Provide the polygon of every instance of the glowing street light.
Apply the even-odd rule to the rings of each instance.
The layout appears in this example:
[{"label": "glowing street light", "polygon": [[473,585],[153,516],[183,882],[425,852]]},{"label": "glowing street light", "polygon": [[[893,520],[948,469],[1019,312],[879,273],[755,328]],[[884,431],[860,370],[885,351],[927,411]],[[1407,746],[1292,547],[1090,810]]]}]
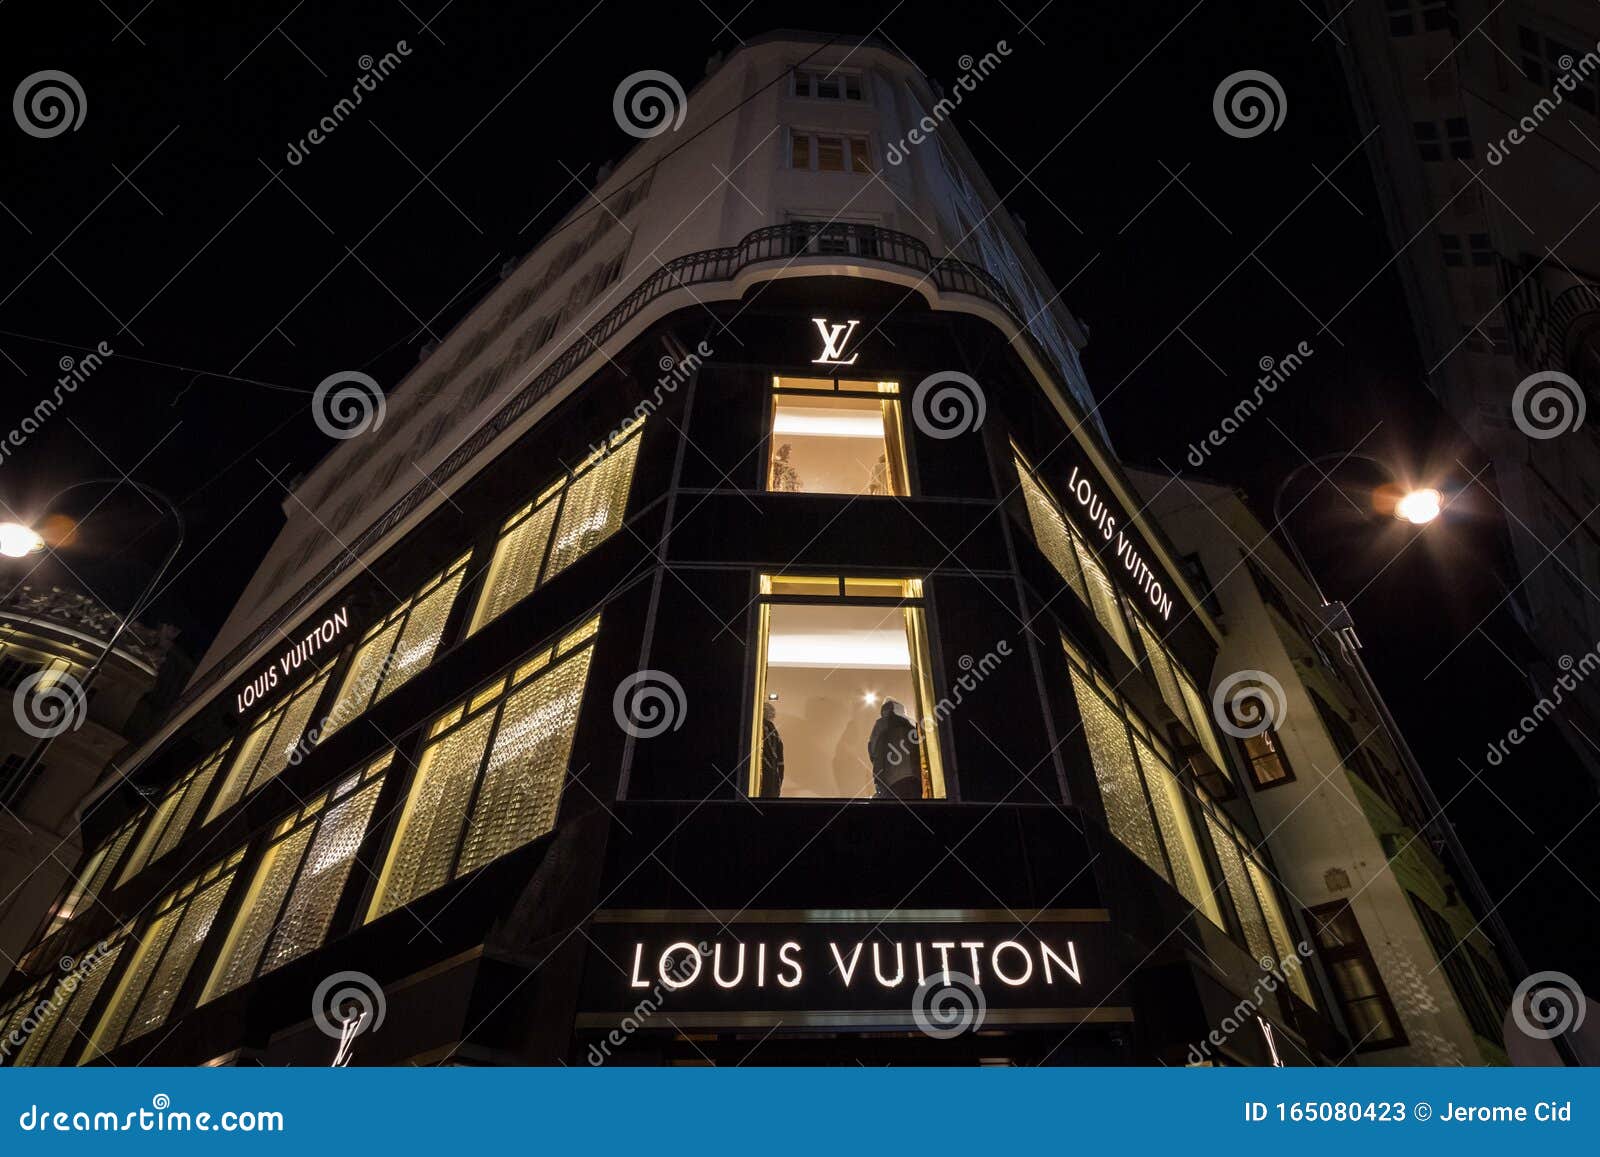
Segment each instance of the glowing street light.
[{"label": "glowing street light", "polygon": [[1422,488],[1409,491],[1399,498],[1395,506],[1394,513],[1396,518],[1415,525],[1424,525],[1434,520],[1440,515],[1443,505],[1443,495],[1435,488]]},{"label": "glowing street light", "polygon": [[0,555],[12,558],[22,558],[30,554],[40,552],[45,546],[45,540],[30,527],[16,522],[0,523]]}]

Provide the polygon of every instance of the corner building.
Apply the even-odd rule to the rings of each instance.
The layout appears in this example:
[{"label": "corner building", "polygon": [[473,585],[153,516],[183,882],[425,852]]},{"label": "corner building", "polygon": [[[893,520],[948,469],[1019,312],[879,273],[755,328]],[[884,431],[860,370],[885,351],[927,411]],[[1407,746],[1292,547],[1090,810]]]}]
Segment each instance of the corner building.
[{"label": "corner building", "polygon": [[[69,913],[34,956],[92,962],[69,993],[46,967],[12,982],[0,1004],[11,1063],[329,1064],[337,1054],[324,1008],[353,986],[381,990],[382,1025],[355,1037],[353,1063],[1324,1063],[1348,1054],[1345,1028],[1241,788],[1239,754],[1210,719],[1207,681],[1221,637],[1173,551],[1146,520],[1097,423],[1076,351],[1083,337],[950,123],[883,159],[939,106],[925,79],[888,47],[783,33],[750,43],[693,89],[682,127],[643,142],[395,389],[384,425],[340,444],[286,503],[287,524],[183,699],[134,764],[156,801],[117,817],[109,795]],[[936,1018],[951,999],[984,1006],[978,1031],[949,1035]]]}]

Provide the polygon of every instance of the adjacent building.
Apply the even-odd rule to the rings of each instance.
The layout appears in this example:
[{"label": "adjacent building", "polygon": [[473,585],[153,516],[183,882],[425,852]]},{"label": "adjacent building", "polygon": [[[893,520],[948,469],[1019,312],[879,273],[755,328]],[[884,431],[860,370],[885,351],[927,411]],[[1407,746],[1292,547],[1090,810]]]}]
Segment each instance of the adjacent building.
[{"label": "adjacent building", "polygon": [[[1388,0],[1343,7],[1332,19],[1397,259],[1431,390],[1494,463],[1486,481],[1502,499],[1518,572],[1507,604],[1519,614],[1541,657],[1527,671],[1535,695],[1544,696],[1571,662],[1594,650],[1600,631],[1600,535],[1595,518],[1600,502],[1600,424],[1593,419],[1600,396],[1600,223],[1592,196],[1600,161],[1600,11],[1578,0],[1533,0],[1508,6],[1483,0]],[[1600,777],[1593,739],[1600,730],[1600,689],[1585,685],[1564,707],[1559,721],[1574,752]]]},{"label": "adjacent building", "polygon": [[[1337,1063],[1370,1039],[1372,1006],[1349,1001],[1349,941],[1322,948],[1305,909],[1352,898],[1322,880],[1332,852],[1290,870],[1264,835],[1248,755],[1214,719],[1208,687],[1231,637],[1092,421],[1078,327],[950,122],[950,104],[891,46],[782,32],[749,42],[691,90],[682,123],[641,142],[388,396],[386,420],[339,443],[286,500],[287,523],[183,697],[124,768],[151,798],[125,818],[96,806],[80,884],[28,959],[77,961],[71,987],[41,963],[0,991],[0,1046],[15,1064]],[[1470,1060],[1476,1041],[1443,1015],[1405,1028]],[[974,61],[975,84],[1007,62],[1004,43]],[[1441,1005],[1449,988],[1414,978]]]}]

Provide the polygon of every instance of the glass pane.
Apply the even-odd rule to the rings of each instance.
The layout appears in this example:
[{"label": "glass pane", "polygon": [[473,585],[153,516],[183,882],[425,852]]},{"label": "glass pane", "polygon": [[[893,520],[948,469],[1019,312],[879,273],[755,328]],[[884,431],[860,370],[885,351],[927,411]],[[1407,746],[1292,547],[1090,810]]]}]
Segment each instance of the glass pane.
[{"label": "glass pane", "polygon": [[1083,675],[1073,668],[1070,673],[1109,827],[1113,835],[1163,878],[1168,874],[1135,763],[1129,737],[1121,714],[1105,701]]},{"label": "glass pane", "polygon": [[471,794],[493,724],[493,712],[486,712],[425,750],[391,848],[369,916],[370,921],[448,882]]},{"label": "glass pane", "polygon": [[170,1013],[180,990],[220,908],[232,876],[231,871],[194,896],[185,906],[167,949],[130,1021],[124,1039],[131,1040],[162,1025]]},{"label": "glass pane", "polygon": [[763,576],[763,593],[775,595],[821,597],[838,597],[840,592],[840,580],[834,576],[794,576]]},{"label": "glass pane", "polygon": [[818,378],[774,376],[774,389],[790,389],[834,391],[835,387],[834,381],[829,378]]},{"label": "glass pane", "polygon": [[183,791],[180,802],[155,849],[151,857],[152,862],[161,858],[182,840],[222,761],[224,753],[220,752],[200,767]]},{"label": "glass pane", "polygon": [[769,469],[769,489],[776,491],[842,494],[886,494],[900,492],[885,435],[885,406],[879,398],[775,394]]},{"label": "glass pane", "polygon": [[499,540],[474,617],[471,630],[475,631],[532,592],[536,586],[559,502],[553,498],[511,530],[504,533]]},{"label": "glass pane", "polygon": [[258,960],[277,920],[284,898],[312,836],[312,826],[308,825],[271,847],[264,856],[202,997],[203,1003],[238,987],[254,977]]},{"label": "glass pane", "polygon": [[106,979],[111,975],[124,946],[124,941],[96,960],[93,966],[80,974],[77,987],[69,1002],[64,1000],[59,1025],[54,1033],[47,1034],[41,1029],[36,1031],[15,1063],[20,1065],[56,1066],[61,1064],[68,1051],[82,1040],[82,1024]]},{"label": "glass pane", "polygon": [[844,171],[845,147],[843,138],[831,136],[820,136],[816,138],[817,144],[817,169],[824,171]]},{"label": "glass pane", "polygon": [[810,169],[810,138],[804,134],[797,133],[792,135],[791,167],[798,169]]},{"label": "glass pane", "polygon": [[616,448],[603,460],[571,484],[568,488],[543,581],[547,581],[618,529],[622,524],[641,437],[635,436]]},{"label": "glass pane", "polygon": [[1205,702],[1192,682],[1184,672],[1178,670],[1177,676],[1180,687],[1192,718],[1196,737],[1218,768],[1227,773],[1229,769],[1216,738],[1210,714],[1206,710]]},{"label": "glass pane", "polygon": [[592,649],[561,663],[511,695],[506,702],[456,874],[466,873],[550,831],[554,826]]},{"label": "glass pane", "polygon": [[1071,542],[1071,535],[1062,516],[1053,503],[1019,460],[1016,464],[1020,485],[1026,501],[1035,538],[1040,549],[1085,604],[1089,603],[1088,590],[1084,583]]},{"label": "glass pane", "polygon": [[852,170],[859,173],[870,173],[870,148],[868,142],[865,138],[851,137],[850,142],[850,149]]},{"label": "glass pane", "polygon": [[208,822],[236,803],[244,794],[249,778],[271,735],[277,718],[269,713],[257,723],[242,743],[237,746],[223,785],[208,814]]},{"label": "glass pane", "polygon": [[174,791],[167,794],[152,814],[118,881],[120,887],[142,870],[149,860],[153,848],[181,801],[181,793]]},{"label": "glass pane", "polygon": [[321,732],[323,738],[331,735],[347,723],[362,714],[372,702],[372,695],[381,680],[393,646],[401,628],[401,618],[397,616],[394,621],[388,624],[360,646],[353,658],[336,701]]},{"label": "glass pane", "polygon": [[374,702],[379,701],[411,678],[431,661],[444,631],[447,619],[466,572],[462,567],[445,579],[413,608],[395,650]]},{"label": "glass pane", "polygon": [[249,784],[248,791],[254,792],[281,773],[289,764],[290,756],[300,744],[324,687],[328,680],[328,675],[324,674],[295,696],[283,712],[282,721]]},{"label": "glass pane", "polygon": [[1208,812],[1206,821],[1230,897],[1241,924],[1246,944],[1252,957],[1264,968],[1270,968],[1276,957],[1268,931],[1249,880],[1241,851],[1232,838]]},{"label": "glass pane", "polygon": [[152,923],[145,931],[124,975],[91,1040],[79,1060],[80,1064],[114,1048],[120,1040],[146,984],[157,965],[168,941],[178,926],[183,910],[179,908],[167,913]]},{"label": "glass pane", "polygon": [[1176,717],[1193,731],[1194,729],[1189,713],[1189,706],[1180,688],[1170,660],[1165,648],[1141,615],[1133,614],[1132,618],[1139,634],[1163,700]]},{"label": "glass pane", "polygon": [[1135,741],[1170,862],[1176,887],[1185,898],[1221,928],[1223,924],[1220,910],[1191,821],[1182,785],[1145,742],[1141,739]]},{"label": "glass pane", "polygon": [[1252,857],[1247,862],[1247,868],[1261,905],[1278,959],[1292,990],[1306,1003],[1315,1006],[1301,963],[1304,959],[1297,950],[1287,921],[1278,901],[1278,895],[1266,870]]},{"label": "glass pane", "polygon": [[1115,591],[1107,574],[1096,557],[1079,538],[1074,542],[1080,563],[1083,569],[1092,607],[1099,621],[1130,659],[1134,659],[1134,651]]}]

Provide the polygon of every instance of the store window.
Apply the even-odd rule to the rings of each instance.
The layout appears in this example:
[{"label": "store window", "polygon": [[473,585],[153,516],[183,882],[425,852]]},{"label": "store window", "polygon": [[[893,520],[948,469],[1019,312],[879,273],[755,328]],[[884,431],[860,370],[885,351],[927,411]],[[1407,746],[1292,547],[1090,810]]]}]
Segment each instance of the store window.
[{"label": "store window", "polygon": [[91,904],[97,903],[134,838],[143,817],[142,814],[127,821],[102,843],[77,873],[69,890],[53,914],[45,936],[51,935]]},{"label": "store window", "polygon": [[199,1002],[208,1002],[319,947],[327,933],[373,813],[386,771],[394,756],[390,751],[282,821],[275,830]]},{"label": "store window", "polygon": [[128,881],[148,864],[158,861],[179,843],[193,820],[227,751],[226,745],[190,771],[169,789],[156,808],[132,852],[118,881],[118,886]]},{"label": "store window", "polygon": [[773,378],[768,475],[769,491],[866,495],[908,495],[910,491],[898,383],[778,376]]},{"label": "store window", "polygon": [[939,744],[923,587],[920,579],[763,575],[760,579],[760,632],[748,793],[764,798],[895,799],[943,799],[947,792]]},{"label": "store window", "polygon": [[325,671],[309,678],[280,704],[258,716],[244,739],[237,744],[228,772],[207,816],[209,822],[280,774],[289,764],[291,757],[300,745],[330,674]]},{"label": "store window", "polygon": [[366,918],[371,921],[552,831],[555,823],[599,619],[595,617],[433,721]]},{"label": "store window", "polygon": [[463,555],[442,573],[433,577],[416,593],[379,622],[369,627],[360,641],[334,705],[322,727],[319,740],[327,737],[374,705],[427,666],[437,650],[464,574],[469,555]]},{"label": "store window", "polygon": [[1216,766],[1231,777],[1204,698],[1193,680],[1174,654],[1156,634],[1149,622],[1129,605],[1125,609],[1134,623],[1162,698],[1174,715],[1197,740]]},{"label": "store window", "polygon": [[607,444],[591,453],[566,477],[547,487],[530,503],[514,513],[504,524],[468,632],[477,631],[598,545],[622,526],[635,469],[643,424],[641,418],[624,426]]},{"label": "store window", "polygon": [[57,977],[54,988],[47,993],[41,990],[33,1014],[34,1027],[15,1054],[12,1064],[17,1067],[50,1067],[60,1065],[71,1048],[81,1041],[84,1022],[106,980],[114,971],[127,943],[126,932],[113,937],[108,946],[94,946],[79,954],[67,975]]},{"label": "store window", "polygon": [[1306,971],[1306,955],[1299,950],[1270,873],[1259,855],[1231,822],[1210,804],[1204,806],[1207,825],[1229,895],[1251,956],[1265,969],[1274,970],[1286,979],[1292,992],[1310,1007],[1316,1006]]},{"label": "store window", "polygon": [[1193,905],[1220,927],[1225,926],[1188,803],[1188,793],[1178,778],[1170,750],[1100,673],[1063,639],[1075,694],[1109,828],[1113,836],[1177,889]]},{"label": "store window", "polygon": [[1030,465],[1013,445],[1015,463],[1037,545],[1131,661],[1135,658],[1131,637],[1120,608],[1120,602],[1107,572],[1082,536],[1067,521],[1060,506],[1041,483]]},{"label": "store window", "polygon": [[1338,901],[1309,909],[1307,914],[1317,946],[1353,1037],[1355,1052],[1400,1047],[1408,1043],[1396,1010],[1383,982],[1349,901]]},{"label": "store window", "polygon": [[246,850],[242,848],[162,899],[144,931],[79,1063],[93,1060],[121,1045],[161,1026],[172,1011],[180,991],[220,909]]},{"label": "store window", "polygon": [[818,171],[872,173],[870,146],[867,137],[791,131],[791,168]]}]

